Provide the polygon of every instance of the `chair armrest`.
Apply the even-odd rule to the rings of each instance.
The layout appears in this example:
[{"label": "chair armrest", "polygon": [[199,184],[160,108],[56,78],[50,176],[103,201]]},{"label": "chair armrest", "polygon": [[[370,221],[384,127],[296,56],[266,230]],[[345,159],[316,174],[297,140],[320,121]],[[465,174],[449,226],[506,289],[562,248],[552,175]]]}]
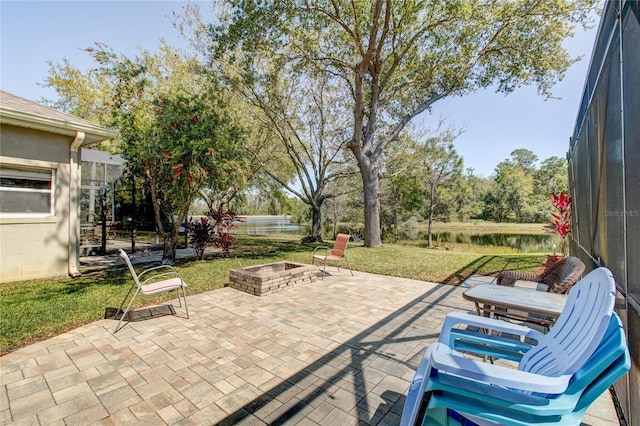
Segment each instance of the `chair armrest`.
[{"label": "chair armrest", "polygon": [[538,274],[532,274],[522,273],[514,271],[505,271],[499,273],[495,282],[499,285],[513,286],[516,281],[519,280],[538,282],[541,282],[542,276]]},{"label": "chair armrest", "polygon": [[[567,388],[572,375],[564,375],[555,377],[536,374],[492,364],[485,363],[455,355],[448,346],[435,342],[436,347],[431,351],[430,360],[431,366],[442,372],[453,374],[459,377],[466,378],[484,383],[488,383],[521,391],[548,394],[562,394]],[[472,381],[469,386],[473,386]]]},{"label": "chair armrest", "polygon": [[330,250],[330,247],[323,246],[319,246],[315,248],[313,254],[315,256],[317,251],[320,249],[328,251]]},{"label": "chair armrest", "polygon": [[[154,274],[143,281],[141,280],[141,284],[143,285],[149,281],[158,279],[158,278],[167,276],[180,277],[184,284],[184,281],[175,268],[169,265],[162,265],[145,270],[138,275],[138,279],[141,279],[142,277],[144,275],[151,272],[154,272]],[[159,271],[163,270],[168,268],[168,272],[164,272],[156,273]]]},{"label": "chair armrest", "polygon": [[530,338],[538,341],[545,335],[537,331],[522,325],[511,323],[501,320],[463,313],[457,312],[450,312],[446,317],[440,335],[438,342],[448,346],[451,345],[451,331],[455,325],[463,325],[472,326],[493,331],[503,332],[526,338]]},{"label": "chair armrest", "polygon": [[434,349],[435,345],[430,345],[427,348],[412,380],[407,391],[407,395],[403,409],[400,426],[412,426],[416,424],[416,418],[424,396],[425,387],[427,383],[427,379],[431,372],[430,359],[431,351]]},{"label": "chair armrest", "polygon": [[139,277],[146,273],[163,269],[170,269],[172,272],[177,273],[177,271],[173,266],[169,265],[158,265],[160,266],[150,268],[145,270],[139,274],[138,275]]},{"label": "chair armrest", "polygon": [[473,331],[465,329],[454,329],[450,331],[450,341],[448,346],[454,350],[474,354],[480,356],[513,361],[519,363],[524,355],[535,346],[533,343],[524,342],[516,338],[491,334],[487,334],[482,331]]}]

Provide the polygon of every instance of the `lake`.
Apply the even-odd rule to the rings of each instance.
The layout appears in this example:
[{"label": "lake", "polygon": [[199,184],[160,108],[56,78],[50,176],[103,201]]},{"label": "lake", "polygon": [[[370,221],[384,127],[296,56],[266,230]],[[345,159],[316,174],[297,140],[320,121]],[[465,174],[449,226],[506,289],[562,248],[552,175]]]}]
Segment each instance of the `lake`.
[{"label": "lake", "polygon": [[[506,247],[515,249],[522,253],[548,253],[553,251],[552,245],[556,243],[557,251],[560,251],[560,240],[557,235],[546,233],[542,234],[516,233],[511,233],[452,231],[440,231],[433,233],[433,243],[442,246],[460,244],[469,244],[481,246],[491,246]],[[400,238],[414,241],[418,240],[427,241],[427,233],[421,231],[410,235],[402,234]]]},{"label": "lake", "polygon": [[[493,246],[513,248],[523,253],[549,253],[553,250],[552,245],[556,244],[558,252],[560,248],[560,240],[556,235],[545,233],[536,234],[526,233],[484,232],[476,231],[436,231],[433,235],[434,244],[455,246],[455,244],[469,244],[483,246]],[[310,226],[295,224],[287,216],[248,216],[246,221],[236,224],[237,228],[233,233],[249,235],[275,235],[282,234],[302,237],[310,233]],[[426,232],[414,230],[400,233],[399,240],[422,241],[426,243],[427,237]]]},{"label": "lake", "polygon": [[309,228],[310,227],[292,223],[288,217],[282,216],[248,216],[245,222],[236,223],[237,228],[233,233],[252,235],[272,235],[277,234],[296,235],[301,237],[308,233]]}]

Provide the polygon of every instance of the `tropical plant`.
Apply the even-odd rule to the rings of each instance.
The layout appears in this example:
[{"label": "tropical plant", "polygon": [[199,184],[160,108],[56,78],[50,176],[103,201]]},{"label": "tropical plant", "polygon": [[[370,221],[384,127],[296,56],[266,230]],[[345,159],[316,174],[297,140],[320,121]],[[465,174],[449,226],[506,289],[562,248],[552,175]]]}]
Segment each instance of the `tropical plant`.
[{"label": "tropical plant", "polygon": [[206,246],[212,239],[213,227],[208,218],[206,217],[202,217],[198,220],[194,220],[191,218],[185,225],[185,229],[189,236],[189,244],[194,249],[197,260],[203,260]]},{"label": "tropical plant", "polygon": [[229,257],[230,253],[230,250],[236,241],[235,237],[231,234],[231,230],[237,228],[235,225],[236,222],[244,222],[245,218],[238,216],[234,211],[230,209],[224,212],[219,210],[211,209],[207,216],[211,219],[213,229],[212,240],[215,246],[222,249],[222,257]]},{"label": "tropical plant", "polygon": [[553,193],[550,199],[552,205],[558,212],[551,213],[552,219],[549,223],[550,224],[543,229],[548,232],[558,234],[561,239],[561,250],[564,256],[566,253],[566,238],[571,231],[571,206],[572,198],[569,194],[565,194],[563,190],[559,193]]}]

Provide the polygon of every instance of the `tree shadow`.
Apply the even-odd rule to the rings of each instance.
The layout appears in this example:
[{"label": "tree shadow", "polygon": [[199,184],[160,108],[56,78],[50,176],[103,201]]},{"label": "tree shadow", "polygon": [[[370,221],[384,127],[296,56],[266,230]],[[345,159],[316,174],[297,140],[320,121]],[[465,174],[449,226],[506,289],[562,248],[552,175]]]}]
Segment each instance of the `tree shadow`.
[{"label": "tree shadow", "polygon": [[235,256],[250,259],[258,259],[268,257],[277,257],[280,255],[285,255],[291,253],[299,253],[303,249],[312,251],[317,246],[324,245],[321,243],[302,243],[298,241],[284,240],[254,239],[243,240],[234,252]]},{"label": "tree shadow", "polygon": [[[228,416],[217,424],[228,425],[255,420],[261,409],[274,400],[288,401],[264,419],[269,425],[282,425],[303,418],[324,401],[335,397],[331,392],[337,386],[349,386],[351,395],[355,396],[355,407],[348,407],[350,414],[357,417],[359,424],[398,424],[405,400],[399,389],[385,389],[376,397],[382,401],[375,407],[371,407],[368,396],[371,395],[371,389],[367,387],[368,374],[378,374],[382,371],[386,376],[399,378],[417,368],[422,354],[418,354],[405,361],[386,351],[394,343],[417,341],[427,341],[437,338],[440,333],[417,333],[407,336],[407,330],[426,330],[421,325],[432,309],[439,309],[445,301],[457,289],[451,288],[443,290],[443,286],[436,286],[422,294],[401,308],[355,336],[322,357],[263,393]],[[375,373],[370,373],[374,362],[379,370]],[[381,338],[381,330],[386,330],[386,334]]]},{"label": "tree shadow", "polygon": [[472,275],[477,274],[492,276],[496,275],[501,272],[508,270],[522,270],[543,267],[539,257],[529,255],[517,256],[485,255],[478,258],[466,265],[458,269],[442,280],[443,284],[458,286]]}]

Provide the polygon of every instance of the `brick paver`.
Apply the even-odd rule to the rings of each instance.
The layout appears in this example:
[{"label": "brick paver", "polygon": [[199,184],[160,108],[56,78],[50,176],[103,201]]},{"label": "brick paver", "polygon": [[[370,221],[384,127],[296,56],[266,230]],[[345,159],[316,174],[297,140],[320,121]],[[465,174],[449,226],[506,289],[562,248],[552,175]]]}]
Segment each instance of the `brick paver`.
[{"label": "brick paver", "polygon": [[[113,320],[102,320],[19,350],[0,358],[0,424],[177,424],[186,425],[221,424],[290,424],[301,425],[398,424],[408,386],[426,345],[436,340],[445,315],[452,310],[468,311],[473,307],[461,297],[463,288],[356,272],[355,276],[334,270],[331,275],[315,283],[260,297],[229,288],[188,296],[190,319],[185,318],[181,309],[176,308],[177,314],[150,318],[128,324],[113,336]],[[615,412],[608,394],[596,403],[585,419],[585,425],[616,425]]]}]

